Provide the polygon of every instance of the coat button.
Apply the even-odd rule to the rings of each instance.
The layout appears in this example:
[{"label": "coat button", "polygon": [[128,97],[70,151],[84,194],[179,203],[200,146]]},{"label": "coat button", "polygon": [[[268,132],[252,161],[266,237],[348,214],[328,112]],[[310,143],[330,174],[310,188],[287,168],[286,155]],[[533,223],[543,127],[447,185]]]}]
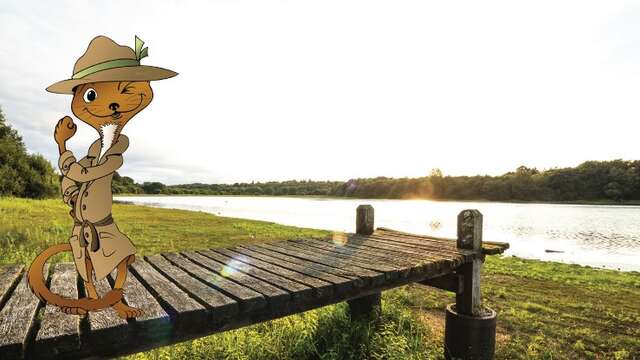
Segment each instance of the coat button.
[{"label": "coat button", "polygon": [[86,210],[86,204],[83,204],[82,206],[82,210]]},{"label": "coat button", "polygon": [[85,234],[85,238],[89,238],[89,235],[91,235],[87,232],[85,232],[84,236]]},{"label": "coat button", "polygon": [[85,197],[88,196],[88,191],[85,191],[84,194]]}]

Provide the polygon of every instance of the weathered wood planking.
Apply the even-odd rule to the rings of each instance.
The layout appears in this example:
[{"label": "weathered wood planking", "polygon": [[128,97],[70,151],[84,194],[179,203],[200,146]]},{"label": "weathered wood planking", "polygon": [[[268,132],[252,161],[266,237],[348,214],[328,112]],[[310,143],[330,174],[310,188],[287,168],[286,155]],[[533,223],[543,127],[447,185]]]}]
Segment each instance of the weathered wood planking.
[{"label": "weathered wood planking", "polygon": [[404,278],[410,275],[412,271],[417,271],[416,266],[400,256],[396,256],[389,254],[385,257],[383,252],[378,252],[366,246],[349,246],[347,243],[339,245],[326,241],[311,239],[296,241],[308,249],[313,249],[314,252],[319,251],[325,251],[329,254],[337,253],[345,255],[352,259],[357,259],[360,263],[372,265],[384,265],[385,272],[389,278]]},{"label": "weathered wood planking", "polygon": [[354,239],[365,239],[373,244],[383,245],[398,246],[406,250],[419,249],[423,255],[446,257],[447,256],[459,256],[467,260],[473,257],[473,253],[463,249],[457,249],[454,241],[438,242],[423,240],[403,238],[395,235],[375,233],[365,238],[361,237],[354,237]]},{"label": "weathered wood planking", "polygon": [[[408,240],[417,239],[422,241],[437,242],[448,245],[452,243],[455,245],[456,239],[451,239],[408,233],[387,228],[379,227],[373,234],[395,235],[398,240]],[[503,242],[483,241],[482,246],[482,252],[487,255],[492,255],[501,254],[509,248],[509,243]]]},{"label": "weathered wood planking", "polygon": [[[136,336],[130,341],[145,345],[149,348],[160,346],[169,343],[168,339],[172,336],[173,328],[170,317],[158,302],[131,272],[128,272],[123,290],[125,288],[123,301],[126,305],[143,310],[143,314],[131,321],[129,325],[133,325],[132,334]],[[117,277],[117,270],[115,270],[109,275],[111,284],[114,284]]]},{"label": "weathered wood planking", "polygon": [[329,263],[333,261],[337,264],[357,267],[381,273],[383,279],[381,281],[391,280],[398,277],[398,268],[385,264],[382,258],[378,261],[371,261],[371,259],[357,253],[353,250],[339,251],[335,251],[316,248],[308,245],[300,241],[288,241],[279,243],[276,245],[288,250],[292,254],[303,254],[306,256],[313,256]]},{"label": "weathered wood planking", "polygon": [[424,261],[431,262],[449,262],[453,266],[457,266],[463,262],[462,256],[458,254],[448,254],[450,255],[435,254],[422,250],[400,245],[393,243],[383,243],[372,240],[368,237],[364,238],[356,236],[348,236],[346,242],[340,245],[336,245],[326,241],[311,239],[304,242],[312,246],[321,246],[326,249],[343,249],[361,254],[369,257],[384,259],[384,262],[397,265],[403,267],[409,267],[415,271],[420,271],[419,263]]},{"label": "weathered wood planking", "polygon": [[271,259],[277,263],[290,264],[295,264],[306,269],[318,272],[317,273],[334,275],[342,279],[346,279],[351,280],[351,285],[355,288],[363,287],[367,281],[355,273],[346,269],[335,268],[315,262],[299,258],[275,251],[267,247],[262,247],[251,245],[238,246],[238,249],[245,249],[268,256]]},{"label": "weathered wood planking", "polygon": [[[110,349],[127,348],[133,329],[128,325],[127,321],[119,317],[116,311],[112,307],[101,311],[88,313],[87,318],[87,330],[83,332],[81,326],[81,337],[85,350],[100,354],[104,352],[109,352]],[[94,283],[99,297],[101,297],[112,289],[107,279],[105,278]],[[83,285],[84,295],[88,294]]]},{"label": "weathered wood planking", "polygon": [[429,256],[437,256],[444,257],[451,256],[460,257],[466,261],[469,261],[474,258],[475,253],[464,249],[458,249],[452,246],[451,242],[455,247],[455,242],[449,241],[436,242],[423,239],[422,240],[414,239],[408,239],[388,234],[381,235],[378,232],[365,239],[373,244],[395,247],[401,247],[406,249],[404,250],[417,250]]},{"label": "weathered wood planking", "polygon": [[[261,274],[264,274],[265,280],[271,282],[275,285],[286,289],[296,294],[305,293],[311,287],[313,296],[321,298],[332,294],[334,289],[331,283],[309,275],[299,272],[290,270],[284,267],[266,262],[251,256],[247,256],[234,250],[226,249],[215,249],[216,253],[221,254],[226,257],[244,263],[237,266],[242,271],[248,271]],[[208,252],[210,255],[213,251]]]},{"label": "weathered wood planking", "polygon": [[8,299],[11,292],[14,286],[19,282],[24,266],[20,265],[12,265],[8,266],[4,266],[0,267],[0,311],[4,306],[4,305]]},{"label": "weathered wood planking", "polygon": [[[33,352],[40,353],[46,357],[56,358],[65,357],[70,357],[76,352],[80,350],[80,325],[81,317],[77,315],[69,315],[61,312],[59,308],[53,305],[46,304],[39,330],[36,337]],[[78,275],[74,264],[56,264],[51,277],[50,288],[52,292],[67,298],[78,299]]]},{"label": "weathered wood planking", "polygon": [[[24,357],[24,353],[30,332],[35,323],[36,314],[39,307],[40,301],[31,291],[28,284],[26,274],[22,276],[19,283],[8,299],[0,314],[0,356],[3,360],[10,359],[16,359]],[[45,266],[43,273],[44,273],[45,282],[48,278],[48,266]]]},{"label": "weathered wood planking", "polygon": [[[342,247],[361,251],[364,254],[385,258],[387,262],[404,264],[410,266],[413,271],[419,271],[430,272],[430,267],[435,266],[442,262],[446,263],[450,266],[455,267],[461,265],[465,260],[469,260],[473,258],[472,256],[466,257],[462,254],[458,253],[448,253],[444,251],[440,253],[436,253],[429,249],[408,246],[392,242],[375,239],[371,236],[364,238],[360,236],[349,236],[347,241]],[[423,270],[419,264],[426,266]]]},{"label": "weathered wood planking", "polygon": [[314,277],[332,284],[334,284],[336,291],[350,291],[353,287],[351,279],[338,276],[316,268],[298,264],[299,263],[284,260],[279,258],[266,255],[262,253],[241,247],[236,247],[232,249],[237,252],[265,262],[285,268],[296,272]]},{"label": "weathered wood planking", "polygon": [[[212,250],[201,251],[200,254],[224,264],[229,271],[233,272],[235,271],[244,273],[262,281],[274,287],[280,288],[288,292],[292,297],[293,301],[297,303],[309,301],[314,296],[312,287],[306,285],[292,280],[281,275],[266,271],[261,268],[252,265],[250,259],[240,254],[235,254],[225,249],[222,249],[228,256],[215,252],[220,249],[215,249],[216,251]],[[282,269],[283,273],[287,269]]]},{"label": "weathered wood planking", "polygon": [[[164,254],[165,258],[192,276],[236,299],[239,303],[240,309],[244,312],[249,312],[258,311],[266,307],[267,302],[263,293],[271,294],[273,300],[282,304],[289,298],[289,294],[282,290],[249,277],[229,271],[222,265],[203,256],[194,252],[184,252],[184,256],[177,254]],[[230,280],[241,281],[242,285]]]},{"label": "weathered wood planking", "polygon": [[340,274],[344,272],[348,276],[355,276],[364,280],[365,284],[373,286],[378,285],[384,282],[386,277],[384,271],[375,271],[368,268],[351,264],[343,256],[325,256],[312,251],[307,251],[307,249],[295,247],[288,247],[287,244],[292,245],[294,244],[281,242],[279,243],[266,243],[253,245],[257,249],[267,249],[277,253],[304,261],[316,263],[336,271]]},{"label": "weathered wood planking", "polygon": [[[461,292],[459,270],[482,255],[456,247],[456,241],[403,233],[386,229],[373,229],[364,220],[360,226],[369,234],[336,234],[332,240],[304,239],[236,246],[232,248],[206,250],[148,256],[132,264],[125,284],[124,302],[145,312],[136,319],[122,320],[112,308],[89,314],[85,317],[60,313],[56,307],[48,306],[43,310],[43,318],[39,323],[36,316],[39,302],[24,283],[22,266],[0,267],[0,358],[4,360],[26,356],[31,358],[84,357],[90,356],[107,357],[132,353],[251,324],[346,300],[352,303],[379,296],[380,291],[414,282],[419,282],[457,292]],[[78,278],[74,264],[58,264],[53,271],[51,285],[53,291],[68,297],[85,296],[83,286],[77,288]],[[107,278],[96,283],[100,296],[110,290],[117,276],[115,271]],[[483,243],[483,254],[503,252],[509,245],[501,243]]]},{"label": "weathered wood planking", "polygon": [[195,278],[171,263],[160,255],[154,255],[146,257],[147,262],[153,265],[155,269],[170,279],[180,288],[196,299],[211,311],[215,320],[226,319],[233,317],[238,313],[239,309],[238,302]]},{"label": "weathered wood planking", "polygon": [[137,260],[130,267],[134,274],[164,307],[171,319],[174,329],[174,335],[181,338],[189,334],[202,331],[211,320],[209,316],[206,316],[205,308],[161,274],[145,261]]}]

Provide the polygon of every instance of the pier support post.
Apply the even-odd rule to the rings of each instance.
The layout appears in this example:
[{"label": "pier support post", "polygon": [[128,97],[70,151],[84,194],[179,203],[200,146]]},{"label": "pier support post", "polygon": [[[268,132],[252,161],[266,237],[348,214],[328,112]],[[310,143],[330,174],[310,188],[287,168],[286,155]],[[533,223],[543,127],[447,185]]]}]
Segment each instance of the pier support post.
[{"label": "pier support post", "polygon": [[484,257],[482,253],[482,234],[483,218],[481,213],[477,210],[464,210],[458,215],[457,230],[457,247],[462,250],[474,252],[474,259],[470,262],[463,265],[456,270],[457,274],[462,276],[463,282],[463,290],[456,295],[456,303],[448,305],[446,309],[445,334],[445,359],[493,359],[495,349],[496,317],[495,311],[482,306],[480,288],[480,274]]},{"label": "pier support post", "polygon": [[[381,292],[376,293],[353,299],[347,301],[352,319],[376,319],[379,317],[381,310]],[[357,207],[356,220],[356,233],[360,235],[371,235],[374,231],[374,208],[370,205],[360,205]]]}]

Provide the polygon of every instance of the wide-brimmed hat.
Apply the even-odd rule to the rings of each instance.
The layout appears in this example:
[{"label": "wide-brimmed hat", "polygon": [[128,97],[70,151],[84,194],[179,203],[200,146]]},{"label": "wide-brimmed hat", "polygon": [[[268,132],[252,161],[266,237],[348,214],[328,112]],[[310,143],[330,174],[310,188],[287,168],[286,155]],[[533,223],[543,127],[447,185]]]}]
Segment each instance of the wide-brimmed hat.
[{"label": "wide-brimmed hat", "polygon": [[148,48],[143,48],[144,42],[135,36],[135,50],[127,46],[122,46],[105,36],[97,36],[90,43],[84,54],[76,61],[71,79],[60,81],[46,88],[48,92],[64,94],[72,94],[75,87],[86,83],[110,81],[151,81],[169,78],[177,75],[175,71],[153,66],[141,65],[140,60],[148,55]]}]

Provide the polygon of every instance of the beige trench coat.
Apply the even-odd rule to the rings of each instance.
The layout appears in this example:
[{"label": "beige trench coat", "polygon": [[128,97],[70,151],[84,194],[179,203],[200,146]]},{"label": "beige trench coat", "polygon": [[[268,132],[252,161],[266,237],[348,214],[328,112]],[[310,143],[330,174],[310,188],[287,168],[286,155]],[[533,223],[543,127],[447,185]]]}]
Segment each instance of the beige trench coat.
[{"label": "beige trench coat", "polygon": [[[72,207],[72,211],[78,222],[87,221],[93,223],[99,223],[111,214],[112,206],[112,180],[114,172],[123,165],[122,153],[128,148],[129,142],[125,135],[120,134],[117,140],[105,153],[100,160],[101,140],[97,140],[90,146],[87,156],[77,162],[72,152],[68,150],[61,154],[58,165],[63,176],[61,186],[63,200]],[[85,248],[88,253],[94,268],[96,280],[100,280],[116,268],[122,260],[136,252],[135,248],[128,237],[119,230],[115,222],[108,225],[95,226],[97,236],[100,244],[96,252],[91,251],[91,246],[81,247],[80,241],[82,226],[75,223],[69,241],[71,245],[74,259],[78,272],[86,282],[90,279],[86,271],[85,254]],[[93,233],[85,228],[85,236],[91,245]],[[72,201],[77,194],[77,200]]]}]

